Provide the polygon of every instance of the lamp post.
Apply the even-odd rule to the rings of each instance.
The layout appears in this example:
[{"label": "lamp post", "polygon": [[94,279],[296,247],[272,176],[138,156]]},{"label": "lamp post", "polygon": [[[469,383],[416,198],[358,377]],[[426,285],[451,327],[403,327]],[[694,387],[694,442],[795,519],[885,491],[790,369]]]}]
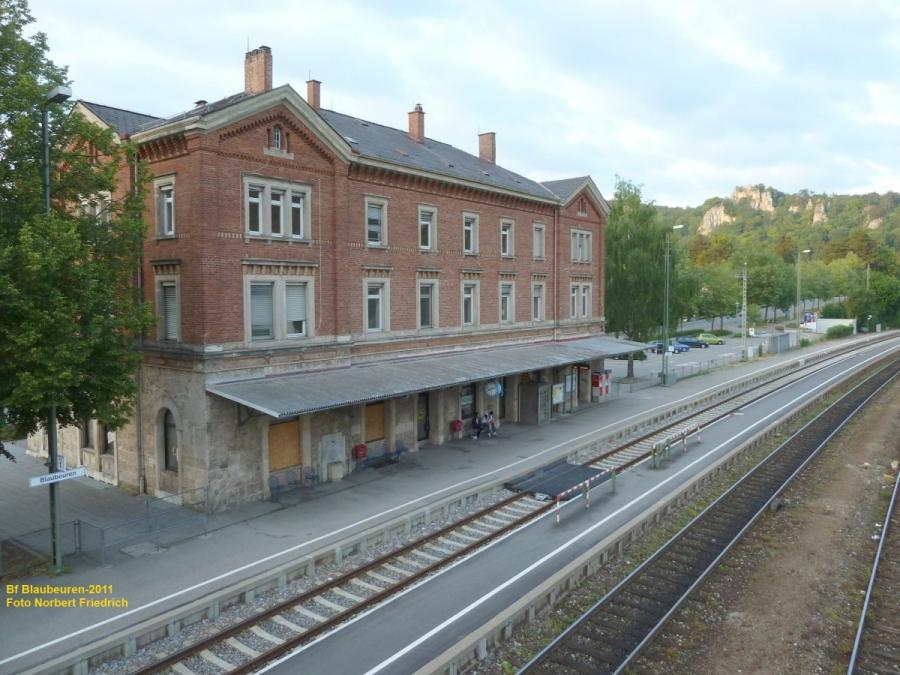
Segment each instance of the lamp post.
[{"label": "lamp post", "polygon": [[800,302],[801,304],[801,258],[802,254],[807,254],[811,253],[811,249],[805,249],[798,252],[796,263],[797,280],[796,287],[796,301],[795,308],[796,312],[798,336],[800,331],[801,315]]},{"label": "lamp post", "polygon": [[[48,93],[43,102],[41,110],[42,114],[43,191],[44,211],[48,218],[51,212],[50,195],[50,166],[49,149],[48,106],[52,103],[61,103],[70,98],[72,93],[69,87],[57,86]],[[60,502],[57,490],[58,486],[57,482],[51,482],[49,486],[51,537],[53,566],[57,573],[62,572],[62,566]],[[56,404],[49,408],[47,424],[49,465],[49,473],[54,473],[58,471],[57,424]]]},{"label": "lamp post", "polygon": [[[662,367],[661,382],[664,386],[669,384],[668,354],[669,347],[668,340],[669,323],[670,283],[671,233],[672,232],[666,230],[665,237],[664,260],[664,298],[662,354]],[[684,228],[683,224],[673,225],[672,230],[676,230]]]}]

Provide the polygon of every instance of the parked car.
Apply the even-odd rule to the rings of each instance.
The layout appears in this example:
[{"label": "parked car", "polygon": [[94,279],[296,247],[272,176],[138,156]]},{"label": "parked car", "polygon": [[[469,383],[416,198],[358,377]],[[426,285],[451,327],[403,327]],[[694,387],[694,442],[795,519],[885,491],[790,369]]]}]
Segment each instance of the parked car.
[{"label": "parked car", "polygon": [[706,348],[710,345],[707,342],[692,336],[684,336],[677,338],[676,342],[677,342],[692,348]]},{"label": "parked car", "polygon": [[722,345],[725,343],[722,337],[711,333],[702,333],[697,336],[697,338],[709,344]]},{"label": "parked car", "polygon": [[[676,341],[674,342],[670,342],[668,349],[669,353],[680,353],[689,351],[689,347]],[[662,341],[655,341],[651,349],[654,354],[663,354],[663,345]]]}]

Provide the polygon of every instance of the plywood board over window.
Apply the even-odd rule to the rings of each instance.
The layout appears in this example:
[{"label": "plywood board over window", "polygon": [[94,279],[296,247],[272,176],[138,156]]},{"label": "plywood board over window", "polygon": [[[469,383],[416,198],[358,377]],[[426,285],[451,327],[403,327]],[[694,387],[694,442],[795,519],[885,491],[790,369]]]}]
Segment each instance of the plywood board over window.
[{"label": "plywood board over window", "polygon": [[378,402],[365,405],[365,442],[368,443],[384,439],[385,435],[385,409],[384,402]]},{"label": "plywood board over window", "polygon": [[300,466],[301,462],[300,423],[298,419],[286,423],[270,424],[268,433],[269,471],[273,472],[290,467]]}]

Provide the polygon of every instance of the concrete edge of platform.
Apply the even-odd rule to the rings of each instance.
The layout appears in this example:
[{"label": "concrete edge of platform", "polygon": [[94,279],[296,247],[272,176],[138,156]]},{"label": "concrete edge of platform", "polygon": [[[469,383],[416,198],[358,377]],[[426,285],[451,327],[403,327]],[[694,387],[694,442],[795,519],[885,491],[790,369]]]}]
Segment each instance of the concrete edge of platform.
[{"label": "concrete edge of platform", "polygon": [[[231,584],[202,598],[186,602],[117,630],[114,634],[70,652],[25,665],[27,673],[87,673],[89,665],[133,654],[135,650],[197,621],[217,616],[219,611],[235,603],[251,599],[256,594],[280,587],[315,570],[319,566],[343,559],[380,542],[384,537],[407,531],[421,523],[430,522],[431,515],[455,504],[465,505],[466,501],[499,489],[511,479],[509,475],[480,484],[465,492],[422,505],[409,507],[404,512],[381,523],[376,531],[353,534],[322,547],[298,559],[275,567]],[[660,406],[638,417],[625,427],[576,439],[562,445],[556,457],[577,460],[580,453],[590,452],[601,443],[614,442],[698,404],[755,382],[764,373],[755,373],[711,388],[699,399],[691,399],[690,403],[679,401],[667,406]],[[769,375],[774,371],[796,369],[801,363],[824,359],[832,355],[833,350],[824,350],[817,353],[788,359],[762,370]],[[545,457],[538,465],[549,460]],[[523,473],[534,469],[522,469]],[[64,643],[59,643],[61,651]]]},{"label": "concrete edge of platform", "polygon": [[513,604],[506,610],[460,640],[450,649],[430,661],[419,672],[431,675],[455,675],[472,662],[486,658],[489,644],[497,644],[510,638],[514,627],[535,620],[541,613],[554,606],[565,593],[593,574],[613,556],[622,557],[628,544],[634,542],[648,524],[657,522],[671,510],[721,472],[728,469],[746,453],[753,450],[819,403],[841,384],[837,383],[821,392],[798,410],[794,410],[761,430],[732,451],[709,466],[688,483],[618,529]]}]

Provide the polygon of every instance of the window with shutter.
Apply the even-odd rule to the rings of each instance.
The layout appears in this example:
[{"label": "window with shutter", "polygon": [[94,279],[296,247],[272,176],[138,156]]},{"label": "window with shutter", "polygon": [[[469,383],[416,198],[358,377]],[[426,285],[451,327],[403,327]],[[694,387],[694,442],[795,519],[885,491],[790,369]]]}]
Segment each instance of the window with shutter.
[{"label": "window with shutter", "polygon": [[303,284],[286,284],[285,289],[285,314],[286,324],[285,333],[288,335],[306,335],[306,327],[307,311],[306,306],[307,286],[304,282]]},{"label": "window with shutter", "polygon": [[253,283],[251,287],[251,339],[258,340],[273,339],[274,335],[273,328],[273,283]]},{"label": "window with shutter", "polygon": [[178,305],[177,286],[175,282],[163,282],[161,285],[161,300],[162,304],[161,313],[162,332],[161,339],[166,340],[178,340],[179,326],[179,314]]}]

